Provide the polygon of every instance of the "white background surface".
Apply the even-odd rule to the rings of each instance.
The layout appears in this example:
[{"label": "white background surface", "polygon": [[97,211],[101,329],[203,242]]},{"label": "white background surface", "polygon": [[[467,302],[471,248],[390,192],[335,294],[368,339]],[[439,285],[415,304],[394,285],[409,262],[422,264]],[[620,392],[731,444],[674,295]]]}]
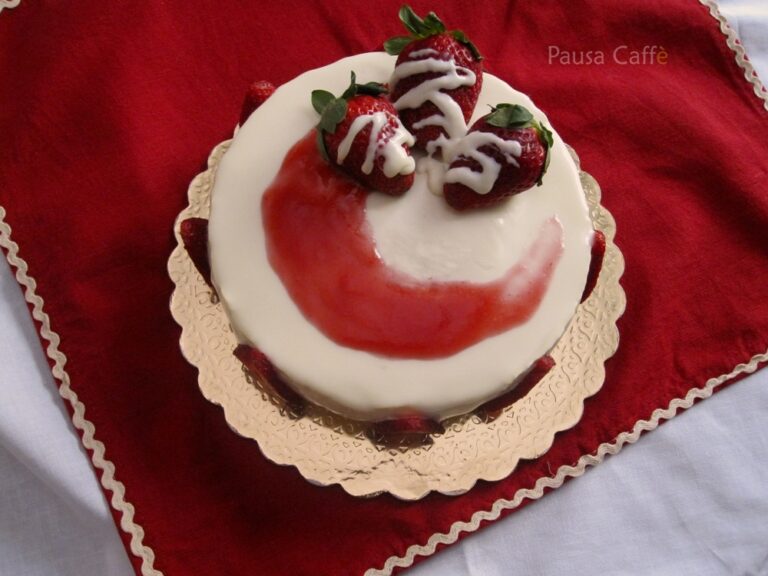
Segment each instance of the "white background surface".
[{"label": "white background surface", "polygon": [[[692,408],[576,480],[407,572],[413,576],[578,575],[719,575],[768,576],[768,368]],[[129,576],[133,574],[102,495],[58,394],[19,288],[4,261],[0,264],[0,576]],[[762,78],[768,78],[768,3],[764,0],[722,0],[721,8],[739,34]],[[9,9],[0,18],[14,17]]]}]

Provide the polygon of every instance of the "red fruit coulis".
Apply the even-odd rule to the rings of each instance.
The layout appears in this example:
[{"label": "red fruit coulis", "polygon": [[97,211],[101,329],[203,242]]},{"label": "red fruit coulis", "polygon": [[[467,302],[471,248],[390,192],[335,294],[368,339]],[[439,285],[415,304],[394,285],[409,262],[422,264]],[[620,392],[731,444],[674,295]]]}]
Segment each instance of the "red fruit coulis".
[{"label": "red fruit coulis", "polygon": [[556,219],[549,220],[522,258],[499,279],[484,283],[453,281],[422,281],[391,268],[379,257],[365,211],[367,191],[321,158],[316,146],[313,130],[288,152],[278,174],[263,196],[262,213],[269,261],[295,303],[307,319],[329,338],[342,345],[390,357],[427,359],[445,357],[524,322],[530,318],[540,304],[562,250],[562,227]]}]

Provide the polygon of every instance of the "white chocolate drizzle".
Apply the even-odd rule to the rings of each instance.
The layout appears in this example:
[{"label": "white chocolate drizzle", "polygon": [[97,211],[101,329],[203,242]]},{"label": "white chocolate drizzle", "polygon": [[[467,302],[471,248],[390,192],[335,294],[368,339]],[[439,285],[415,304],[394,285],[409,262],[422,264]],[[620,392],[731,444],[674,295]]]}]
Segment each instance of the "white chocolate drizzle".
[{"label": "white chocolate drizzle", "polygon": [[[413,128],[417,129],[432,125],[442,127],[451,139],[459,137],[466,133],[467,127],[460,105],[443,90],[452,90],[464,86],[473,86],[476,81],[476,74],[466,67],[458,66],[454,59],[444,60],[432,57],[438,54],[436,50],[430,48],[412,52],[408,60],[400,63],[395,67],[390,83],[393,90],[399,80],[420,74],[431,73],[440,73],[441,75],[421,82],[403,94],[394,104],[397,110],[417,108],[427,102],[432,102],[440,112],[415,123]],[[425,55],[431,57],[413,60]]]},{"label": "white chocolate drizzle", "polygon": [[[444,60],[437,58],[439,52],[429,47],[411,52],[406,60],[396,66],[390,82],[393,89],[400,80],[416,75],[428,73],[441,73],[437,77],[426,80],[407,91],[394,103],[396,110],[417,108],[427,102],[434,104],[440,111],[415,123],[412,128],[416,130],[429,126],[442,127],[445,133],[425,144],[426,152],[434,158],[439,150],[442,158],[442,174],[437,174],[441,166],[431,162],[428,169],[430,189],[435,193],[442,194],[443,183],[461,183],[479,194],[488,194],[492,189],[503,167],[498,161],[480,150],[484,146],[496,146],[507,162],[519,168],[516,158],[523,152],[518,142],[505,140],[492,133],[482,132],[469,132],[460,105],[445,91],[475,84],[476,76],[470,69],[457,65],[454,59]],[[480,165],[481,171],[475,171],[468,167],[444,168],[460,157],[474,160]]]},{"label": "white chocolate drizzle", "polygon": [[396,117],[397,127],[391,135],[385,133],[389,119],[394,118],[383,111],[379,111],[372,114],[362,115],[354,119],[347,133],[339,146],[337,153],[337,164],[342,164],[346,158],[357,135],[367,126],[371,124],[371,130],[366,151],[366,155],[361,169],[364,174],[368,174],[372,172],[375,160],[379,156],[384,156],[383,171],[387,179],[399,175],[406,175],[415,171],[415,161],[408,153],[404,146],[412,146],[415,142],[414,137],[405,129]]},{"label": "white chocolate drizzle", "polygon": [[499,176],[502,166],[497,160],[481,151],[484,146],[495,146],[502,154],[507,163],[519,168],[516,158],[520,156],[522,152],[521,144],[513,140],[505,140],[490,132],[477,131],[470,132],[447,148],[443,146],[443,155],[448,165],[462,157],[476,161],[481,167],[481,171],[475,171],[466,166],[449,168],[445,174],[444,183],[460,183],[468,187],[478,194],[484,195],[490,192]]},{"label": "white chocolate drizzle", "polygon": [[422,49],[413,51],[409,55],[409,59],[416,59],[420,58],[424,56],[433,56],[438,55],[438,51],[432,48],[424,48]]}]

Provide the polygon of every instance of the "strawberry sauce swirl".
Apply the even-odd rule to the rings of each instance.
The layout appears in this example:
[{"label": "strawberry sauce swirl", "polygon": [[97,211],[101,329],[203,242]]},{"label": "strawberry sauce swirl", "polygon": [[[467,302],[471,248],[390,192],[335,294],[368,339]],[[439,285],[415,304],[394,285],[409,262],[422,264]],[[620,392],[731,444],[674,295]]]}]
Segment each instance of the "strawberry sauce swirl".
[{"label": "strawberry sauce swirl", "polygon": [[430,359],[449,356],[492,336],[524,323],[538,309],[563,250],[563,228],[555,217],[545,221],[520,260],[498,279],[483,283],[455,281],[421,281],[390,267],[379,257],[365,212],[367,191],[326,163],[317,152],[314,130],[289,150],[274,181],[265,192],[261,202],[268,260],[296,305],[315,327],[338,344],[394,358]]}]

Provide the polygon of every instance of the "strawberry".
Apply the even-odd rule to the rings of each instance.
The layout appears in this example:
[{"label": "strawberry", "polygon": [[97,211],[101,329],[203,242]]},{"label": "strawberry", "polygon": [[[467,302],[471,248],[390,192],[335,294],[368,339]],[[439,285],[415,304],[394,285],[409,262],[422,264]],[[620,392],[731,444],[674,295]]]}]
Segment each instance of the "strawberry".
[{"label": "strawberry", "polygon": [[276,89],[274,85],[267,81],[262,80],[254,82],[250,85],[246,93],[243,101],[239,123],[242,126],[251,114],[259,107],[274,93]]},{"label": "strawberry", "polygon": [[495,205],[512,196],[541,183],[549,162],[549,152],[553,144],[552,133],[542,124],[534,119],[527,109],[520,105],[498,104],[490,113],[476,121],[467,135],[443,153],[450,168],[446,171],[443,192],[448,204],[458,210]]},{"label": "strawberry", "polygon": [[463,135],[477,102],[482,85],[482,57],[477,49],[461,30],[447,31],[442,21],[432,11],[423,19],[416,15],[410,7],[406,5],[400,9],[399,18],[411,35],[391,38],[384,43],[385,50],[390,54],[398,56],[391,82],[392,91],[391,98],[399,112],[404,126],[416,137],[417,147],[425,149],[431,141],[441,142],[441,138],[457,138]]},{"label": "strawberry", "polygon": [[194,265],[208,285],[212,287],[211,278],[211,271],[208,256],[208,220],[203,218],[189,218],[182,221],[180,225],[180,233],[183,244]]},{"label": "strawberry", "polygon": [[518,384],[515,388],[504,394],[487,402],[478,408],[478,411],[484,412],[488,421],[494,420],[502,413],[503,409],[511,405],[529,393],[533,388],[555,365],[554,359],[550,355],[545,355],[537,360],[529,371]]},{"label": "strawberry", "polygon": [[256,348],[245,344],[240,344],[235,349],[233,353],[242,363],[247,370],[254,378],[258,378],[269,386],[279,397],[283,399],[291,410],[296,414],[303,414],[306,407],[306,401],[288,385],[267,356]]},{"label": "strawberry", "polygon": [[594,289],[596,285],[602,267],[606,246],[606,239],[604,233],[597,229],[594,233],[591,251],[591,259],[587,278],[581,301],[582,302],[587,299]]},{"label": "strawberry", "polygon": [[312,91],[312,105],[321,116],[317,129],[319,150],[330,163],[335,165],[365,187],[395,196],[403,194],[413,185],[416,162],[409,151],[414,139],[403,127],[392,104],[385,96],[387,89],[384,85],[373,82],[358,85],[353,71],[350,85],[339,98],[324,90]]},{"label": "strawberry", "polygon": [[432,434],[440,434],[445,431],[444,427],[439,423],[434,420],[425,417],[419,414],[410,414],[394,419],[379,421],[372,424],[370,435],[373,439],[385,442],[406,442],[414,440],[422,440],[426,437]]}]

